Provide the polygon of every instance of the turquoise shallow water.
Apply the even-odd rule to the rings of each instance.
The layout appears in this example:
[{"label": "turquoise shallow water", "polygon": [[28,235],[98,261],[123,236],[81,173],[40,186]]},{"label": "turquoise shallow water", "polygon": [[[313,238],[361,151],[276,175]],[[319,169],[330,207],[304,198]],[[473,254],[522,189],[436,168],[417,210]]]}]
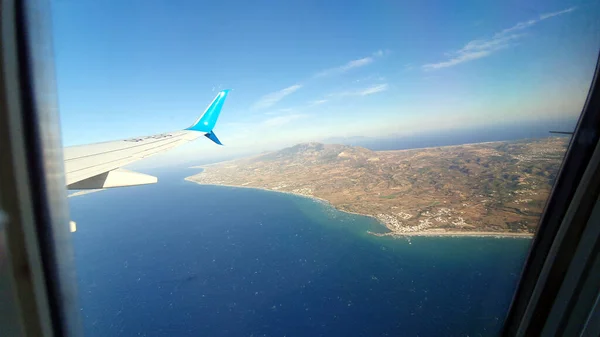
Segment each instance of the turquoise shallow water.
[{"label": "turquoise shallow water", "polygon": [[385,232],[385,228],[370,218],[338,212],[325,204],[301,197],[259,190],[197,185],[182,179],[194,171],[179,170],[171,173],[160,173],[160,184],[111,190],[70,198],[71,216],[79,224],[74,239],[82,316],[86,336],[463,336],[496,335],[504,320],[530,241],[526,239],[416,237],[411,240],[372,236],[367,231]]}]

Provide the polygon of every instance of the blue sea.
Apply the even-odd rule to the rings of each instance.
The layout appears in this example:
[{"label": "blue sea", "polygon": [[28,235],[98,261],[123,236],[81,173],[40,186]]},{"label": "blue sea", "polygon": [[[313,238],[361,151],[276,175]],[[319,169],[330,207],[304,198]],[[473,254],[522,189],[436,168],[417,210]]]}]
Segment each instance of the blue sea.
[{"label": "blue sea", "polygon": [[396,239],[370,235],[366,231],[385,232],[385,228],[370,218],[339,212],[324,203],[301,197],[262,190],[200,185],[182,180],[199,170],[179,168],[171,171],[147,172],[159,176],[159,184],[110,190],[70,198],[71,218],[77,222],[77,232],[73,234],[82,320],[86,336],[494,336],[500,331],[530,243],[529,239],[491,238],[426,238]]}]

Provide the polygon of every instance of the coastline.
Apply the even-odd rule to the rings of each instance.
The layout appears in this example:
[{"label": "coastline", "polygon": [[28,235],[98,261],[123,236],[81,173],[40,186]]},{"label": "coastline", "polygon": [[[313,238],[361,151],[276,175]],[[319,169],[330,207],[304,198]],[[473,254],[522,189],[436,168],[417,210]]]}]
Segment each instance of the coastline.
[{"label": "coastline", "polygon": [[369,234],[376,236],[382,237],[389,236],[396,238],[411,237],[485,237],[508,238],[531,239],[533,238],[534,234],[528,233],[514,233],[508,232],[504,233],[500,232],[488,232],[466,231],[462,232],[444,231],[416,231],[414,232],[410,232],[400,233],[392,232],[381,234],[377,233],[369,232]]},{"label": "coastline", "polygon": [[[213,186],[218,186],[229,187],[240,188],[253,189],[279,193],[288,194],[295,196],[303,197],[315,200],[320,202],[325,203],[335,208],[330,202],[324,199],[318,197],[307,195],[286,191],[282,191],[274,190],[266,188],[259,187],[245,186],[236,185],[220,184],[210,184],[198,182],[190,178],[194,176],[190,176],[183,179],[200,185]],[[343,212],[355,214],[375,218],[369,215],[362,214],[350,212],[342,211]]]},{"label": "coastline", "polygon": [[253,189],[292,195],[311,199],[318,202],[325,203],[329,206],[341,212],[368,217],[375,220],[390,232],[384,233],[375,233],[367,230],[368,234],[380,237],[390,236],[395,238],[414,237],[485,237],[508,238],[515,238],[532,239],[535,234],[529,233],[495,232],[460,231],[445,231],[441,230],[427,231],[403,232],[402,233],[391,231],[382,221],[371,215],[354,212],[351,211],[341,210],[336,207],[327,200],[314,196],[307,195],[286,191],[281,191],[258,187],[245,186],[221,184],[209,184],[196,181],[192,179],[195,175],[183,179],[200,185],[218,186]]}]

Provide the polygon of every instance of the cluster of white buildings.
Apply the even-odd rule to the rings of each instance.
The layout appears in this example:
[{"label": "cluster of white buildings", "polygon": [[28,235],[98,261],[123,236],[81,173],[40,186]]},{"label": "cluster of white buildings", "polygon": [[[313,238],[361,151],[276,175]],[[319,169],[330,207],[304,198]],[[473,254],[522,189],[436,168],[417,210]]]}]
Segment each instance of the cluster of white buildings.
[{"label": "cluster of white buildings", "polygon": [[457,227],[461,227],[470,226],[466,222],[463,217],[452,218],[452,214],[456,213],[454,209],[450,208],[438,208],[435,212],[425,211],[421,213],[421,219],[418,219],[418,224],[414,225],[409,225],[402,222],[415,217],[407,212],[399,212],[395,214],[384,214],[382,213],[377,215],[377,219],[384,223],[388,228],[394,232],[399,233],[419,232],[435,226],[437,224],[446,224],[450,223]]}]

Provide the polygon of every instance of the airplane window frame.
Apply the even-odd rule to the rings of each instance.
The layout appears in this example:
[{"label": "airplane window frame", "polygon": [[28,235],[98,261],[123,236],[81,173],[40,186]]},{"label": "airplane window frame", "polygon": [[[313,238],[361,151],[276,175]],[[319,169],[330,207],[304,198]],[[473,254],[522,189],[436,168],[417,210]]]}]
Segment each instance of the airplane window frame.
[{"label": "airplane window frame", "polygon": [[8,215],[8,224],[6,228],[8,265],[12,268],[13,290],[20,321],[12,323],[11,329],[25,336],[79,336],[81,331],[77,299],[76,282],[70,233],[62,154],[54,78],[54,66],[50,22],[50,3],[46,1],[31,1],[5,0],[0,4],[1,10],[2,82],[3,103],[1,107],[3,146],[0,179],[3,195],[0,206]]},{"label": "airplane window frame", "polygon": [[596,166],[600,155],[600,146],[598,142],[600,138],[600,57],[599,57],[586,101],[560,170],[539,223],[538,229],[531,245],[528,256],[503,329],[503,335],[512,336],[516,335],[529,336],[541,334],[563,281],[567,270],[579,245],[587,223],[600,192],[600,173]]},{"label": "airplane window frame", "polygon": [[[2,2],[1,60],[4,72],[0,81],[0,137],[1,153],[0,184],[3,188],[0,206],[9,216],[9,225],[6,229],[14,278],[26,283],[15,288],[24,336],[44,335],[73,336],[81,332],[76,295],[73,256],[71,248],[61,143],[56,105],[49,17],[49,2],[42,0],[21,1],[7,0]],[[574,300],[574,294],[594,293],[594,283],[588,278],[583,277],[575,285],[567,304],[560,308],[555,301],[568,283],[564,281],[583,244],[584,234],[596,220],[590,219],[600,191],[600,173],[596,168],[600,160],[600,96],[599,69],[598,64],[585,105],[539,225],[504,327],[503,335],[538,335],[546,332],[547,318],[555,312],[560,318],[553,331],[566,332],[574,325],[570,311],[586,309],[592,313],[585,317],[589,323],[591,315],[598,315],[597,298],[578,307]],[[594,262],[599,255],[600,238],[594,238],[588,255]],[[582,325],[582,331],[598,333],[600,326]],[[26,318],[27,308],[35,308],[38,314]],[[29,271],[18,275],[17,267],[24,264]],[[586,273],[596,269],[591,264],[584,267]]]}]

